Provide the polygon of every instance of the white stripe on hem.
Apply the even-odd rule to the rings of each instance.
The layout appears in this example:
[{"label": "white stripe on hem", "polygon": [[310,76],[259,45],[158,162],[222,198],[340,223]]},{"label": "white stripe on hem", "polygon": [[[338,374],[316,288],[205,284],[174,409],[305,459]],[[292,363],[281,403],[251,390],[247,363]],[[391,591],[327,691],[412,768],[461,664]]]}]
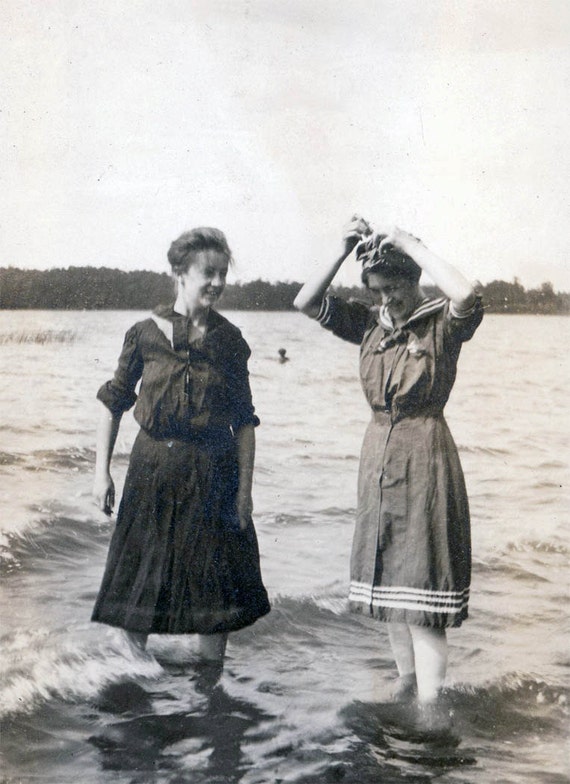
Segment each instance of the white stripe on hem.
[{"label": "white stripe on hem", "polygon": [[361,598],[351,598],[349,595],[349,601],[370,606],[379,608],[408,610],[420,612],[430,612],[440,614],[456,614],[469,606],[467,601],[459,605],[442,605],[420,604],[412,602],[400,601],[374,601],[370,602],[366,601]]},{"label": "white stripe on hem", "polygon": [[466,593],[469,593],[470,588],[466,588],[462,591],[436,591],[428,589],[413,588],[404,586],[376,586],[369,584],[351,581],[351,590],[358,590],[375,593],[389,593],[396,594],[401,593],[415,595],[419,597],[439,597],[462,596]]},{"label": "white stripe on hem", "polygon": [[430,591],[423,589],[396,588],[392,587],[381,588],[358,583],[353,583],[350,588],[349,595],[349,601],[371,605],[375,607],[382,607],[433,612],[458,612],[467,607],[470,593],[468,588],[461,592]]}]

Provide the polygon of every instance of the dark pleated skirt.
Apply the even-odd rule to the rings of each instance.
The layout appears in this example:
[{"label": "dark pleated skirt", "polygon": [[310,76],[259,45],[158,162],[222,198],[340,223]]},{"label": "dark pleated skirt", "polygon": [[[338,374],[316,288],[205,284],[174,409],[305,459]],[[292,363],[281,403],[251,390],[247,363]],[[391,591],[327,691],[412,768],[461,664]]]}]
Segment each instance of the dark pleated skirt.
[{"label": "dark pleated skirt", "polygon": [[234,442],[222,448],[206,441],[157,440],[140,430],[134,445],[102,583],[93,612],[92,620],[140,633],[165,634],[197,633],[208,634],[237,630],[251,624],[271,610],[262,580],[257,539],[252,521],[245,531],[240,530],[236,506],[238,479],[237,457]]}]

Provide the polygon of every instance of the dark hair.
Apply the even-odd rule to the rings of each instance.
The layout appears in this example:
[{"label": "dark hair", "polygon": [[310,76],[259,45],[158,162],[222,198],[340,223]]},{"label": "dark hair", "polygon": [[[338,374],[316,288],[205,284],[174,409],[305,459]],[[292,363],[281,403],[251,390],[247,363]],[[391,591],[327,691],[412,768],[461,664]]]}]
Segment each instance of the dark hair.
[{"label": "dark hair", "polygon": [[381,250],[379,246],[386,235],[375,234],[370,238],[360,243],[356,250],[356,259],[362,262],[361,279],[364,285],[367,285],[369,273],[375,272],[391,278],[404,279],[415,284],[419,282],[422,272],[421,267],[409,256],[389,246]]},{"label": "dark hair", "polygon": [[199,227],[186,232],[173,241],[168,251],[167,256],[173,273],[177,275],[186,273],[191,265],[193,253],[208,250],[215,250],[226,256],[229,264],[233,261],[231,252],[225,236],[221,230],[210,227]]}]

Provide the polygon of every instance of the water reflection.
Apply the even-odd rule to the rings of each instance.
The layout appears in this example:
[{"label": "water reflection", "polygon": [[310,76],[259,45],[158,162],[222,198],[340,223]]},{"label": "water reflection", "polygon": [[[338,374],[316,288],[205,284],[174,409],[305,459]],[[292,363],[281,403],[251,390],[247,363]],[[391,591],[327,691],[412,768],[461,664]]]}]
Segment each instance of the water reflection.
[{"label": "water reflection", "polygon": [[[451,723],[439,719],[430,726],[415,705],[401,705],[359,702],[355,701],[342,710],[342,720],[355,737],[355,746],[361,755],[360,764],[364,769],[359,772],[360,781],[374,781],[372,770],[376,765],[376,776],[389,776],[387,780],[396,782],[400,781],[415,782],[431,781],[437,772],[472,764],[476,761],[470,752],[461,749],[461,739]],[[368,776],[364,771],[368,767]]]},{"label": "water reflection", "polygon": [[212,667],[206,667],[197,673],[194,684],[196,692],[204,698],[197,707],[185,712],[159,713],[154,710],[152,695],[136,683],[116,684],[107,688],[100,698],[99,709],[125,716],[122,720],[108,724],[101,733],[88,739],[99,749],[102,769],[109,771],[131,771],[139,775],[132,781],[138,783],[168,780],[185,783],[184,773],[191,773],[192,784],[209,783],[233,784],[240,781],[247,769],[241,745],[247,733],[270,716],[247,701],[230,696],[218,682],[221,672]]}]

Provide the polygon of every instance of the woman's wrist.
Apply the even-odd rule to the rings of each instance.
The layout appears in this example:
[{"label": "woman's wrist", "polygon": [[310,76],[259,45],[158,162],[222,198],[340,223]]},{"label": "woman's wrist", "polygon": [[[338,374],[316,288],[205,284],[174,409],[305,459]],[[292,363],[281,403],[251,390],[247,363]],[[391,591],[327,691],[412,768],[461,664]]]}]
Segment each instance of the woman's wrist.
[{"label": "woman's wrist", "polygon": [[406,232],[402,232],[399,243],[398,243],[401,249],[404,253],[420,263],[418,259],[416,259],[416,255],[421,255],[421,250],[427,248],[420,239]]},{"label": "woman's wrist", "polygon": [[239,480],[238,489],[238,497],[242,499],[245,498],[251,497],[253,484],[252,479],[250,475],[246,476],[240,476]]},{"label": "woman's wrist", "polygon": [[101,477],[107,478],[110,474],[110,465],[106,464],[98,465],[96,462],[95,467],[95,472],[94,470],[95,477]]}]

